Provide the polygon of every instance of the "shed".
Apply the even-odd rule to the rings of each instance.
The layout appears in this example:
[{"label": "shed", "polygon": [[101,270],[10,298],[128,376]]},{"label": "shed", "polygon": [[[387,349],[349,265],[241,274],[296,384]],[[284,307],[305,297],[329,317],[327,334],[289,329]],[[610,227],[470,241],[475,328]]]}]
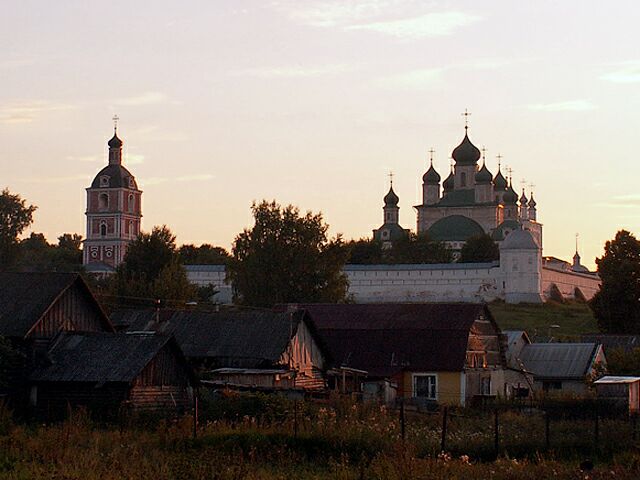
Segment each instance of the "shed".
[{"label": "shed", "polygon": [[397,386],[397,395],[418,401],[462,404],[476,396],[503,394],[505,385],[505,356],[504,339],[487,305],[467,303],[417,303],[413,304],[309,304],[296,306],[307,311],[322,340],[326,344],[332,359],[331,367],[335,370],[346,367],[368,372],[368,381],[386,382],[390,380]]},{"label": "shed", "polygon": [[546,392],[556,390],[581,394],[587,391],[587,380],[596,373],[597,368],[606,368],[606,359],[601,345],[596,343],[532,343],[525,346],[520,353],[520,358],[526,370],[533,373],[536,387]]},{"label": "shed", "polygon": [[627,408],[630,414],[637,414],[640,410],[640,377],[628,376],[605,376],[594,382],[598,398],[614,402]]},{"label": "shed", "polygon": [[[173,334],[188,360],[207,376],[207,372],[217,380],[226,375],[229,385],[236,384],[270,386],[274,388],[300,388],[315,390],[324,388],[325,352],[304,312],[238,311],[207,312],[189,311],[162,311],[158,313],[148,310],[116,311],[112,316],[113,322],[120,328],[125,328],[129,331],[155,331]],[[263,369],[275,372],[268,376],[256,373],[254,369]],[[290,376],[279,373],[282,369],[294,373],[292,382]]]},{"label": "shed", "polygon": [[112,416],[117,414],[123,406],[136,410],[182,411],[190,406],[196,378],[173,337],[159,334],[73,333],[63,332],[53,342],[48,352],[48,362],[35,369],[29,379],[31,387],[30,404],[43,416],[62,417],[68,406],[86,406],[99,416]]}]

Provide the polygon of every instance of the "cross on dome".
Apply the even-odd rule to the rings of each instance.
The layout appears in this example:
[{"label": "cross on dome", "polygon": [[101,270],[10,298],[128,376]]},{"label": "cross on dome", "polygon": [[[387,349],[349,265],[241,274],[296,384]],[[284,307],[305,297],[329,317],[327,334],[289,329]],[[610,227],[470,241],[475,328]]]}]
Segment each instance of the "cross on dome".
[{"label": "cross on dome", "polygon": [[465,107],[465,111],[461,115],[465,117],[465,130],[469,129],[468,128],[468,118],[471,114]]}]

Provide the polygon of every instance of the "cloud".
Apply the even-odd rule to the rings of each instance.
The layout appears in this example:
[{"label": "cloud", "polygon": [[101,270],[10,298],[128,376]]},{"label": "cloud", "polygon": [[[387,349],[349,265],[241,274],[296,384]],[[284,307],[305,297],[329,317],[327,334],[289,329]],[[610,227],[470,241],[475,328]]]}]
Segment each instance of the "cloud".
[{"label": "cloud", "polygon": [[84,155],[82,156],[66,156],[67,160],[80,162],[87,163],[96,163],[100,162],[104,160],[104,155]]},{"label": "cloud", "polygon": [[324,27],[344,26],[356,22],[366,21],[381,17],[388,13],[413,3],[406,0],[352,0],[324,1],[313,3],[295,0],[291,2],[279,2],[276,7],[288,15],[291,19],[311,26]]},{"label": "cloud", "polygon": [[608,202],[599,204],[597,205],[600,206],[621,208],[635,208],[640,207],[640,194],[627,194],[625,195],[620,195],[611,197]]},{"label": "cloud", "polygon": [[153,91],[148,91],[150,92],[145,92],[138,95],[119,99],[114,102],[116,105],[123,106],[139,106],[152,105],[166,103],[169,101],[168,97],[164,93]]},{"label": "cloud", "polygon": [[29,177],[19,178],[15,181],[19,182],[30,183],[43,184],[62,183],[83,180],[87,181],[90,180],[86,175],[79,175],[60,176],[40,177]]},{"label": "cloud", "polygon": [[36,62],[34,58],[14,56],[13,58],[8,58],[0,61],[0,69],[11,69],[25,67],[34,65]]},{"label": "cloud", "polygon": [[308,66],[301,66],[271,67],[250,69],[242,70],[235,72],[235,75],[246,76],[250,76],[267,79],[274,78],[295,78],[334,75],[352,71],[356,69],[355,66],[344,64],[332,64],[328,65]]},{"label": "cloud", "polygon": [[618,69],[605,74],[599,78],[603,80],[615,83],[635,83],[640,82],[640,62],[633,61],[618,64]]},{"label": "cloud", "polygon": [[450,68],[446,67],[439,68],[433,68],[419,69],[406,72],[381,78],[373,82],[378,86],[385,87],[396,87],[416,89],[417,88],[424,88],[440,82],[443,78],[444,74]]},{"label": "cloud", "polygon": [[367,30],[386,34],[405,39],[416,39],[426,37],[446,36],[453,34],[456,29],[474,24],[482,19],[480,16],[454,11],[449,12],[429,13],[418,17],[405,19],[370,23],[357,25],[352,25],[345,28],[348,30]]},{"label": "cloud", "polygon": [[0,107],[0,123],[10,124],[21,123],[29,123],[48,113],[72,109],[76,107],[71,105],[41,100],[27,100],[23,101],[15,101]]},{"label": "cloud", "polygon": [[143,180],[145,181],[140,180],[140,183],[147,186],[152,185],[157,185],[169,182],[188,182],[207,181],[215,178],[215,176],[211,174],[191,174],[193,175],[188,175],[169,178],[170,177],[149,177]]},{"label": "cloud", "polygon": [[591,101],[582,99],[580,100],[575,100],[551,103],[543,104],[532,104],[527,106],[528,109],[535,111],[551,112],[572,111],[579,112],[593,110],[597,108]]},{"label": "cloud", "polygon": [[128,165],[139,165],[143,163],[144,163],[145,156],[140,154],[129,154],[129,153],[125,155],[124,162]]}]

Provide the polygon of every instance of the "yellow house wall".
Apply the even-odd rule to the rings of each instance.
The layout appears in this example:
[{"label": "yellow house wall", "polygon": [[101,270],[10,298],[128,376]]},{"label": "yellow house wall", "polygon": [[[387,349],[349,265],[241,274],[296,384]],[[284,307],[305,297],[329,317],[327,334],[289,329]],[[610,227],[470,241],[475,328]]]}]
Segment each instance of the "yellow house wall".
[{"label": "yellow house wall", "polygon": [[414,396],[413,387],[413,376],[421,374],[435,374],[436,378],[437,402],[441,404],[454,405],[461,405],[461,378],[462,372],[412,372],[411,371],[403,373],[403,380],[402,391],[405,397],[410,398]]}]

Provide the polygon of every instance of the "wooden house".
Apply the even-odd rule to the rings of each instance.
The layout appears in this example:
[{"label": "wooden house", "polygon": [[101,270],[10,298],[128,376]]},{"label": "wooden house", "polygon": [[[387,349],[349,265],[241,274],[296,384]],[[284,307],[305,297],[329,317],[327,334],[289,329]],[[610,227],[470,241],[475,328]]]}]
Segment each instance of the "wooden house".
[{"label": "wooden house", "polygon": [[605,376],[594,382],[598,398],[624,407],[631,414],[637,415],[640,411],[640,377],[628,376]]},{"label": "wooden house", "polygon": [[114,332],[112,325],[81,276],[75,273],[32,273],[0,272],[0,336],[9,340],[14,349],[20,353],[20,360],[10,367],[8,392],[13,399],[16,407],[26,403],[25,379],[47,350],[51,340],[61,331],[90,332]]},{"label": "wooden house", "polygon": [[[397,396],[420,403],[438,403],[463,405],[475,398],[505,394],[506,382],[505,377],[506,365],[504,339],[491,313],[485,305],[466,303],[431,303],[427,304],[309,304],[296,306],[306,311],[327,348],[332,361],[330,367],[335,371],[346,368],[367,372],[367,378],[362,381],[365,392],[375,391],[375,384],[379,386],[378,393],[381,399],[391,400],[394,395],[388,391],[388,385],[393,385]],[[334,387],[340,389],[340,378],[336,378]]]},{"label": "wooden house", "polygon": [[282,389],[289,388],[312,390],[324,389],[325,353],[304,312],[234,311],[212,312],[182,311],[169,311],[129,310],[116,312],[110,317],[117,327],[130,332],[151,331],[173,334],[181,348],[194,367],[202,372],[203,377],[217,385],[224,385],[230,388]]},{"label": "wooden house", "polygon": [[92,413],[101,417],[114,418],[125,410],[145,410],[182,412],[191,406],[195,376],[173,337],[154,333],[136,334],[62,332],[52,343],[47,355],[47,360],[35,369],[29,377],[30,389],[29,401],[40,417],[59,418],[64,416],[69,407],[88,407]]}]

